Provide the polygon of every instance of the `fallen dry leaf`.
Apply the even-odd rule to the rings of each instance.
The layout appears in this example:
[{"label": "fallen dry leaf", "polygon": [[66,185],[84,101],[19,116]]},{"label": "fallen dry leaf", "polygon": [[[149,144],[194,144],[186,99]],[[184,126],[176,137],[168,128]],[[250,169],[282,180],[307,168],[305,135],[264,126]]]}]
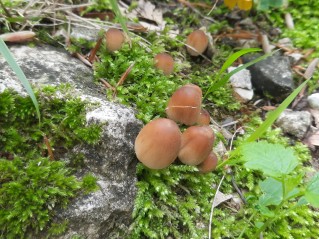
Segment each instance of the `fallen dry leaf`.
[{"label": "fallen dry leaf", "polygon": [[213,207],[216,207],[222,203],[234,197],[232,196],[234,195],[228,194],[226,195],[219,191],[217,191],[214,202]]},{"label": "fallen dry leaf", "polygon": [[319,130],[317,131],[311,135],[306,139],[307,143],[312,145],[315,146],[319,146]]}]

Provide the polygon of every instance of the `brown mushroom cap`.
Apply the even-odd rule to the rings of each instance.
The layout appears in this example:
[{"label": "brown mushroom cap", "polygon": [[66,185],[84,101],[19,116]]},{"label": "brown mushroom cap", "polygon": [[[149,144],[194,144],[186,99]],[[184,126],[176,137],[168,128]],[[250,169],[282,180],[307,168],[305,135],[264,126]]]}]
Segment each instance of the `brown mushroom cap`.
[{"label": "brown mushroom cap", "polygon": [[201,109],[200,114],[197,121],[197,124],[202,125],[209,125],[210,123],[210,116],[208,111],[204,109]]},{"label": "brown mushroom cap", "polygon": [[[187,46],[188,45],[187,48],[188,53],[193,56],[197,56],[203,53],[206,49],[208,45],[208,38],[203,30],[196,30],[195,31],[188,35],[186,42]],[[190,46],[195,49],[196,50],[194,50],[189,47],[188,46]]]},{"label": "brown mushroom cap", "polygon": [[111,52],[113,52],[120,49],[121,48],[123,43],[124,43],[125,38],[123,32],[115,28],[111,28],[105,33],[106,45],[107,49]]},{"label": "brown mushroom cap", "polygon": [[201,89],[197,86],[192,84],[188,84],[183,86],[175,91],[169,101],[166,110],[167,117],[177,122],[182,123],[186,125],[192,125],[196,123],[200,113],[201,107],[202,93]]},{"label": "brown mushroom cap", "polygon": [[207,158],[211,151],[214,141],[214,134],[212,130],[209,126],[192,126],[187,128],[182,135],[182,143],[181,148],[178,154],[178,157],[181,162],[188,165],[197,165],[203,162]]},{"label": "brown mushroom cap", "polygon": [[197,166],[199,170],[199,172],[203,173],[207,173],[212,171],[216,169],[218,162],[218,158],[216,154],[212,151],[209,155],[202,163]]},{"label": "brown mushroom cap", "polygon": [[135,141],[135,151],[138,159],[146,166],[152,169],[162,169],[169,166],[177,157],[181,144],[181,133],[176,123],[172,120],[163,118],[159,118],[154,120],[150,122],[142,128]]},{"label": "brown mushroom cap", "polygon": [[158,53],[154,58],[154,63],[156,68],[162,70],[165,75],[168,75],[172,73],[174,69],[174,61],[170,54],[164,53]]}]

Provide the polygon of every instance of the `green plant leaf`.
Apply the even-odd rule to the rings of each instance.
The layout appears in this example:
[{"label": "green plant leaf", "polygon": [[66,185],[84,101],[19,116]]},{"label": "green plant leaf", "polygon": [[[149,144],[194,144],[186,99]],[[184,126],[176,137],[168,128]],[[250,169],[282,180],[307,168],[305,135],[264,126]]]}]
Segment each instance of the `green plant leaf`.
[{"label": "green plant leaf", "polygon": [[297,187],[301,182],[304,175],[305,174],[301,173],[297,175],[289,175],[285,177],[283,181],[285,188],[285,196],[284,194],[285,199],[288,198],[292,198],[296,196],[300,191]]},{"label": "green plant leaf", "polygon": [[275,213],[272,211],[267,207],[262,205],[261,207],[260,204],[258,208],[261,214],[268,217],[275,217]]},{"label": "green plant leaf", "polygon": [[286,148],[281,145],[276,144],[272,144],[262,141],[260,142],[256,142],[244,144],[241,148],[243,159],[246,162],[245,165],[248,168],[262,171],[266,175],[275,178],[282,178],[294,170],[298,163],[298,161],[294,154],[292,149]]},{"label": "green plant leaf", "polygon": [[260,182],[259,185],[263,194],[259,199],[259,205],[261,206],[278,205],[282,202],[283,198],[283,193],[282,188],[283,190],[282,184],[281,182],[273,178],[270,177]]},{"label": "green plant leaf", "polygon": [[38,102],[36,98],[32,88],[24,73],[23,72],[20,67],[15,60],[10,51],[3,40],[0,37],[0,52],[4,57],[7,62],[19,79],[27,92],[31,98],[36,110],[37,115],[39,120],[39,124],[41,122],[41,118],[40,113]]},{"label": "green plant leaf", "polygon": [[305,81],[288,96],[277,108],[277,109],[267,115],[267,119],[262,123],[258,129],[256,129],[254,133],[247,139],[246,138],[246,142],[251,142],[256,140],[260,137],[261,137],[264,132],[272,125],[279,116],[289,105],[299,93],[305,85],[309,82],[310,78],[309,79]]},{"label": "green plant leaf", "polygon": [[315,207],[319,207],[319,173],[316,173],[308,184],[306,188],[305,195],[306,200],[313,206]]}]

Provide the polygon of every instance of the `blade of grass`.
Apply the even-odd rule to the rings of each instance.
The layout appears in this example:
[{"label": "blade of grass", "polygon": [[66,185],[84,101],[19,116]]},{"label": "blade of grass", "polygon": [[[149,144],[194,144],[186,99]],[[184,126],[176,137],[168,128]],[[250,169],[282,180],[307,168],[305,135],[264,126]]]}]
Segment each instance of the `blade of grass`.
[{"label": "blade of grass", "polygon": [[122,28],[126,35],[129,40],[129,32],[126,24],[126,20],[122,15],[119,8],[118,3],[116,0],[110,0],[111,6],[112,6],[112,10],[113,10],[116,16],[117,16]]},{"label": "blade of grass", "polygon": [[303,76],[307,79],[297,88],[281,103],[277,109],[272,112],[268,114],[267,118],[253,134],[247,139],[246,138],[246,142],[250,142],[254,141],[260,137],[275,121],[279,116],[290,104],[299,93],[306,85],[310,80],[314,72],[315,68],[318,63],[318,57],[311,62],[306,71],[308,73]]},{"label": "blade of grass", "polygon": [[[277,52],[279,50],[263,55],[245,64],[239,67],[225,75],[224,77],[220,79],[215,83],[211,85],[205,94],[203,98],[205,99],[208,94],[214,91],[215,91],[227,83],[231,76],[244,69],[258,62],[263,60]],[[254,49],[253,47],[252,49]]]},{"label": "blade of grass", "polygon": [[218,74],[220,75],[227,70],[227,68],[231,66],[237,59],[243,55],[247,54],[248,53],[257,52],[262,50],[258,48],[249,48],[247,49],[242,49],[239,51],[234,53],[228,58],[227,59],[220,70]]},{"label": "blade of grass", "polygon": [[40,113],[38,102],[36,98],[32,88],[24,73],[23,72],[20,67],[15,60],[7,46],[4,41],[0,38],[0,52],[8,63],[11,68],[21,82],[27,92],[31,98],[32,101],[35,107],[38,119],[39,119],[39,123],[41,122]]}]

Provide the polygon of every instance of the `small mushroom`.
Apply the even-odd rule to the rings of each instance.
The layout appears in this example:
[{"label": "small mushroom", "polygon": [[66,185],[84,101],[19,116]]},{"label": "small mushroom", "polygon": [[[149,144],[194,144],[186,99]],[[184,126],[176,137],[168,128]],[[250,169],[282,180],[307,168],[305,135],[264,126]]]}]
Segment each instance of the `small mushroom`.
[{"label": "small mushroom", "polygon": [[170,54],[164,53],[158,53],[154,58],[154,63],[156,68],[160,70],[162,70],[165,75],[168,75],[172,73],[174,69],[174,61]]},{"label": "small mushroom", "polygon": [[181,162],[188,165],[198,165],[204,161],[208,156],[211,152],[214,141],[214,134],[212,130],[209,126],[191,126],[185,130],[182,136],[181,148],[178,154],[178,157]]},{"label": "small mushroom", "polygon": [[197,123],[199,125],[209,125],[210,123],[210,115],[208,111],[204,109],[201,109],[200,114],[198,118]]},{"label": "small mushroom", "polygon": [[216,169],[218,162],[218,158],[216,154],[212,151],[209,155],[202,163],[197,166],[199,170],[199,172],[203,173],[207,173],[212,171]]},{"label": "small mushroom", "polygon": [[169,166],[177,157],[181,144],[181,133],[177,124],[172,120],[163,118],[159,118],[154,120],[150,122],[142,128],[135,141],[135,150],[137,157],[143,164],[149,168],[154,169],[162,169]]},{"label": "small mushroom", "polygon": [[111,52],[113,52],[120,49],[125,40],[124,34],[118,29],[114,28],[110,28],[105,34],[106,44],[107,49]]},{"label": "small mushroom", "polygon": [[188,35],[186,42],[187,46],[187,50],[189,54],[193,56],[197,56],[203,53],[206,49],[208,45],[208,38],[205,32],[201,30],[195,30],[195,31]]},{"label": "small mushroom", "polygon": [[200,113],[201,107],[202,93],[201,89],[197,86],[192,84],[188,84],[181,87],[174,92],[168,103],[168,107],[166,109],[166,113],[168,118],[173,120],[176,122],[182,123],[186,125],[192,125],[196,123]]}]

